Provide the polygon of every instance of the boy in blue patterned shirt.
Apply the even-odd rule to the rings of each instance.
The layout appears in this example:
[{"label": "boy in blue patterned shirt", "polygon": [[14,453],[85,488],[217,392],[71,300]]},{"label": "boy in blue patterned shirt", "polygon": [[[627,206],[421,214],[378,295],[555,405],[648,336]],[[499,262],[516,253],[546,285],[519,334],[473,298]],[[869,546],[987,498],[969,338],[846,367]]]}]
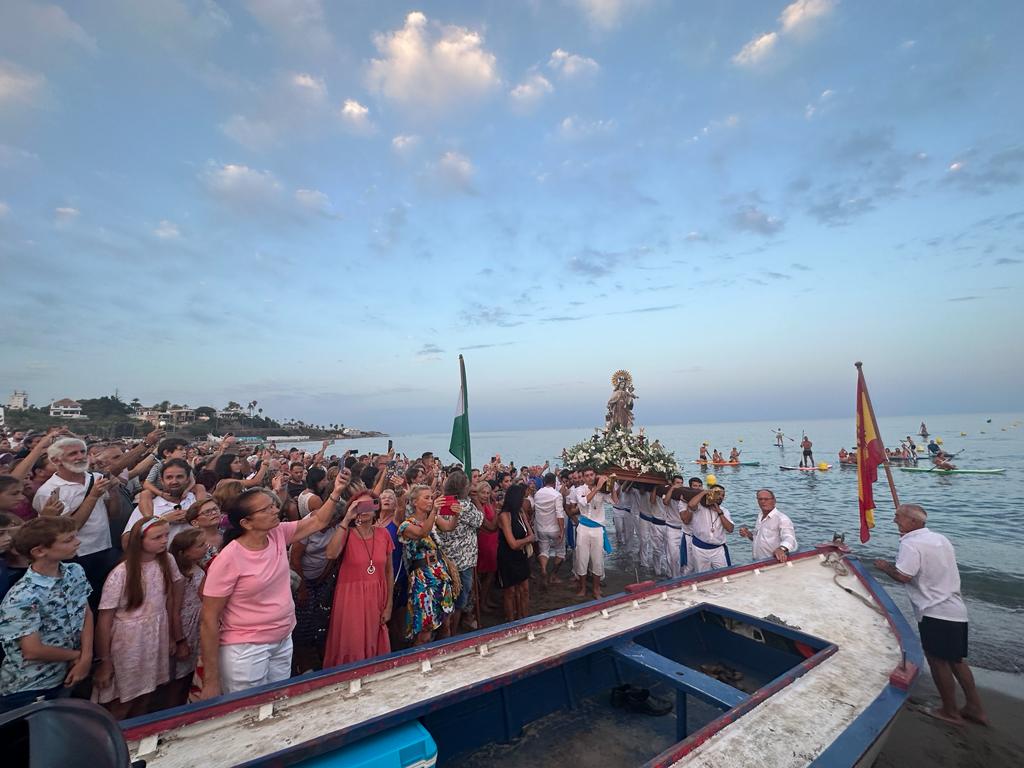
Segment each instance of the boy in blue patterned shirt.
[{"label": "boy in blue patterned shirt", "polygon": [[14,534],[14,548],[32,560],[32,565],[18,583],[14,585],[0,604],[0,639],[5,655],[0,671],[0,712],[15,709],[41,698],[52,699],[69,695],[72,687],[89,675],[92,663],[93,645],[93,618],[87,602],[91,589],[80,564],[62,562],[75,557],[79,544],[76,524],[68,516],[35,518],[22,526]]}]

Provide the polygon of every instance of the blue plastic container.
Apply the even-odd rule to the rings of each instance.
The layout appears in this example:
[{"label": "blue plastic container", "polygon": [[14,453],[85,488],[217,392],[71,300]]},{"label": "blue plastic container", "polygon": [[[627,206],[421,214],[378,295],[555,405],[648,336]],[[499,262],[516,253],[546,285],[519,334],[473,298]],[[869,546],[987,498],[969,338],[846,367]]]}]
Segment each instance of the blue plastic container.
[{"label": "blue plastic container", "polygon": [[374,735],[353,744],[297,764],[297,768],[435,768],[437,761],[437,747],[429,732],[416,720]]}]

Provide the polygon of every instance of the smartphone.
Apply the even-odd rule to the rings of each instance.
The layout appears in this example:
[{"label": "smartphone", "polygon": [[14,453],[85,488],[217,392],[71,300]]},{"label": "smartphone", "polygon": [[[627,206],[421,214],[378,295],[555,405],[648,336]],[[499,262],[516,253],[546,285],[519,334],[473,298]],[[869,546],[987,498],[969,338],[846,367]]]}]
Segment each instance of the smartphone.
[{"label": "smartphone", "polygon": [[387,445],[387,452],[390,453],[393,451],[393,440],[389,438]]}]

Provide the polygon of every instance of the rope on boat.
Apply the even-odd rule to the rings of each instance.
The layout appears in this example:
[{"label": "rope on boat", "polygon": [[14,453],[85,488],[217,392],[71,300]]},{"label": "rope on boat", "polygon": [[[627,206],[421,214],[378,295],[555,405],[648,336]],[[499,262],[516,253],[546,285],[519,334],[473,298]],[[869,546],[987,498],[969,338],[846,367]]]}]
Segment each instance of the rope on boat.
[{"label": "rope on boat", "polygon": [[845,586],[839,582],[840,576],[845,577],[850,576],[850,572],[846,565],[843,561],[847,559],[849,555],[839,555],[835,552],[830,552],[821,563],[822,566],[833,568],[833,581],[839,588],[858,599],[874,611],[884,616],[885,614],[881,608],[873,602],[854,590]]}]

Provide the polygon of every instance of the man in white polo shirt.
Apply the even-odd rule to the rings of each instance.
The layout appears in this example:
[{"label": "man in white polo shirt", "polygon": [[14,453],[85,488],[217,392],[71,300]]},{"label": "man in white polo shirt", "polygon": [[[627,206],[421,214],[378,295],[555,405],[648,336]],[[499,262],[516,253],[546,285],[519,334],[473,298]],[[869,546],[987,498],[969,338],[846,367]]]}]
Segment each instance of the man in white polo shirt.
[{"label": "man in white polo shirt", "polygon": [[[960,579],[954,549],[946,537],[927,528],[927,512],[917,504],[903,504],[896,510],[895,520],[901,537],[895,564],[876,559],[875,566],[895,580],[904,584],[918,624],[921,641],[933,678],[942,700],[942,707],[927,712],[934,717],[953,724],[962,725],[965,719],[984,724],[987,720],[970,667],[964,660],[968,652],[968,618],[966,608],[960,594]],[[957,706],[956,687],[957,681],[965,694],[967,704],[961,709]]]},{"label": "man in white polo shirt", "polygon": [[116,514],[117,494],[107,494],[113,481],[106,479],[102,474],[89,472],[90,466],[85,442],[77,438],[65,437],[54,441],[47,450],[48,458],[58,469],[36,492],[32,504],[37,513],[41,514],[52,496],[62,504],[59,515],[70,517],[77,525],[80,544],[75,561],[81,565],[92,588],[90,603],[96,610],[106,577],[120,559],[119,551],[111,547],[109,523],[111,514]]},{"label": "man in white polo shirt", "polygon": [[[192,528],[186,519],[186,511],[196,501],[196,497],[189,487],[192,472],[187,462],[179,458],[165,460],[160,472],[161,487],[168,498],[161,496],[153,499],[153,516],[166,520],[169,524],[168,548],[178,533]],[[128,538],[134,525],[145,517],[140,507],[136,507],[129,518],[122,534],[122,548],[127,549]]]},{"label": "man in white polo shirt", "polygon": [[777,509],[774,493],[768,489],[761,489],[756,492],[756,499],[761,513],[756,522],[753,533],[745,526],[740,527],[739,534],[753,542],[753,561],[765,560],[773,557],[780,563],[786,562],[788,554],[796,550],[797,544],[794,525],[788,516]]}]

